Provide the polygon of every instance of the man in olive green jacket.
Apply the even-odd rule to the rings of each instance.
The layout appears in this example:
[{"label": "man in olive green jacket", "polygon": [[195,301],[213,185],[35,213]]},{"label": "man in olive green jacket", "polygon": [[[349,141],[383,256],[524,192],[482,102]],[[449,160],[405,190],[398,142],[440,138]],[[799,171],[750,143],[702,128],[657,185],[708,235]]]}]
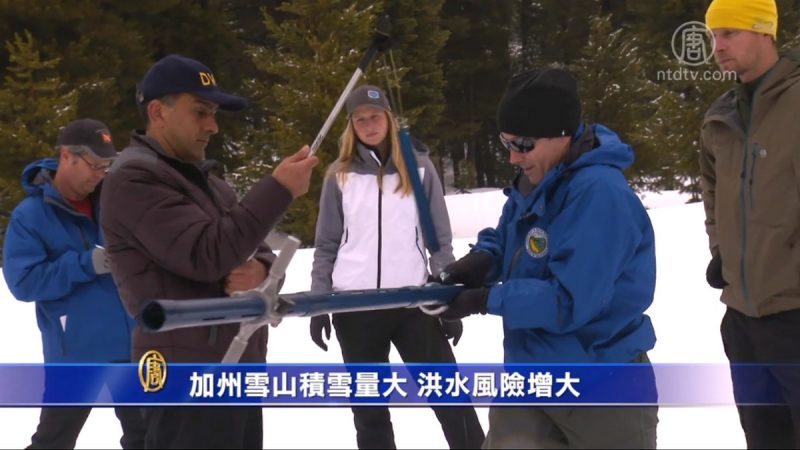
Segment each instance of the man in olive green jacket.
[{"label": "man in olive green jacket", "polygon": [[[736,72],[739,80],[735,88],[717,99],[708,110],[702,126],[700,165],[707,229],[712,257],[706,275],[710,286],[722,289],[721,299],[728,307],[720,327],[726,353],[731,363],[770,363],[748,380],[732,365],[733,385],[741,422],[749,447],[785,448],[800,446],[800,370],[776,367],[775,363],[800,363],[800,190],[800,58],[797,52],[781,56],[776,49],[777,13],[774,0],[714,0],[708,9],[706,23],[715,37],[715,58],[721,69]],[[789,406],[747,406],[742,404],[777,401]]]}]

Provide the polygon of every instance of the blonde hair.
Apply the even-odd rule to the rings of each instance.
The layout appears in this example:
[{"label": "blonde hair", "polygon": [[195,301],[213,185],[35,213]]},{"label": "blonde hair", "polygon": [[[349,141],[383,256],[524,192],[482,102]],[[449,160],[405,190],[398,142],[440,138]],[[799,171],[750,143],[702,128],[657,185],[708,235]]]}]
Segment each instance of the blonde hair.
[{"label": "blonde hair", "polygon": [[[384,111],[387,117],[388,125],[387,136],[383,139],[389,139],[390,148],[389,157],[396,167],[399,177],[399,182],[394,192],[401,192],[401,196],[411,195],[412,189],[409,173],[404,159],[402,153],[397,123],[395,118],[392,113],[388,111]],[[350,118],[340,140],[340,152],[337,160],[340,164],[336,174],[337,178],[342,184],[346,182],[347,172],[353,160],[358,155],[357,146],[359,140],[356,134],[353,123],[352,118]],[[379,189],[382,189],[382,179],[383,171],[381,170],[378,175],[378,181]]]}]

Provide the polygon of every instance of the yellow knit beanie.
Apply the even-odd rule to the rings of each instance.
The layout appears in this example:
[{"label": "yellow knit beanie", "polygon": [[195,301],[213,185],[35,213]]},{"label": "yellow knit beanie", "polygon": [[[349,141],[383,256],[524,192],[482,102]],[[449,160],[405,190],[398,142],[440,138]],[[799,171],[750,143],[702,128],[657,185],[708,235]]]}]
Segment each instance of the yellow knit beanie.
[{"label": "yellow knit beanie", "polygon": [[774,40],[777,34],[778,16],[775,0],[713,0],[706,13],[706,24],[709,29],[724,28],[740,29],[760,33],[771,34]]}]

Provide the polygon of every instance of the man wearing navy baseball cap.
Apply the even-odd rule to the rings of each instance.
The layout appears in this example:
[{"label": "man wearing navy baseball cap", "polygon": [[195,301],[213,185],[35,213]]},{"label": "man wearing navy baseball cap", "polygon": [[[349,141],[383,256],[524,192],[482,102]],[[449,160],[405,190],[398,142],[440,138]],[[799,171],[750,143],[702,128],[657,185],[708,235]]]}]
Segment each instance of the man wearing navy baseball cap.
[{"label": "man wearing navy baseball cap", "polygon": [[[245,99],[222,91],[213,72],[201,62],[182,56],[170,55],[157,62],[148,70],[138,88],[137,102],[146,119],[146,131],[133,131],[129,146],[121,152],[106,178],[101,203],[105,208],[101,220],[113,275],[127,310],[136,315],[145,303],[154,299],[193,299],[219,297],[255,288],[265,280],[275,256],[263,241],[294,199],[307,192],[313,167],[319,162],[306,146],[277,165],[271,175],[264,175],[239,201],[233,189],[221,179],[210,174],[211,162],[205,160],[205,150],[212,136],[218,132],[216,113],[218,109],[236,111],[248,105]],[[261,408],[174,408],[154,407],[144,409],[147,428],[146,448],[263,448]],[[133,336],[133,360],[138,361],[149,350],[159,351],[168,362],[195,363],[220,363],[240,327],[232,324],[145,334],[137,326]],[[265,363],[266,357],[267,327],[253,334],[240,361],[247,363]]]},{"label": "man wearing navy baseball cap", "polygon": [[179,55],[174,54],[165,57],[156,63],[148,70],[139,86],[137,94],[137,100],[139,104],[145,104],[150,101],[172,94],[189,93],[219,105],[220,109],[228,111],[238,111],[243,109],[247,106],[247,102],[244,98],[222,92],[219,88],[215,77],[209,68],[198,61]]}]

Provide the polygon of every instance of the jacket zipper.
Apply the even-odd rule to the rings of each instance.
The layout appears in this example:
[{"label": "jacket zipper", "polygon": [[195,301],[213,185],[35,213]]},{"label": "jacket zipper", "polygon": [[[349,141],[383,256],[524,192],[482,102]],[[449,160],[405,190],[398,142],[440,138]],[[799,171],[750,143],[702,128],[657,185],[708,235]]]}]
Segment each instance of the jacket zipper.
[{"label": "jacket zipper", "polygon": [[513,269],[516,265],[521,254],[523,248],[519,247],[516,251],[513,256],[505,277],[506,280],[510,279],[511,274]]},{"label": "jacket zipper", "polygon": [[[505,279],[507,280],[510,279],[513,270],[517,263],[526,244],[523,238],[523,245],[517,248],[512,257],[509,266],[507,270]],[[517,223],[521,222],[527,219],[531,214],[526,214],[516,221]]]},{"label": "jacket zipper", "polygon": [[746,277],[745,261],[747,238],[747,199],[749,198],[752,205],[752,197],[750,192],[748,192],[748,154],[749,126],[752,122],[752,114],[755,104],[755,94],[754,96],[750,119],[747,129],[743,129],[730,121],[721,116],[708,119],[703,124],[716,121],[724,125],[734,132],[739,132],[743,140],[743,163],[740,175],[740,193],[741,245],[741,253],[739,265],[740,277],[742,285],[743,299],[746,307],[753,311],[755,310],[750,301]]},{"label": "jacket zipper", "polygon": [[[85,219],[91,222],[93,221],[83,214],[67,207],[60,202],[53,200],[46,196],[44,198],[45,202],[60,208],[72,215],[76,217],[77,220],[81,220]],[[66,330],[69,320],[69,315],[65,314],[65,321],[63,325],[60,323],[62,318],[58,318],[58,325],[62,330],[61,348],[63,357],[68,357],[68,352]],[[85,250],[90,250],[92,247],[91,241],[87,238],[82,227],[77,222],[73,222],[78,231],[82,243]]]},{"label": "jacket zipper", "polygon": [[751,156],[752,162],[750,168],[750,174],[748,184],[749,192],[750,208],[752,211],[753,203],[753,194],[754,176],[757,160],[756,155],[757,157],[758,144],[754,143],[751,147],[752,148],[751,152]]},{"label": "jacket zipper", "polygon": [[378,166],[377,180],[378,186],[378,230],[377,261],[376,288],[381,289],[381,275],[382,269],[381,265],[382,257],[382,194],[383,168],[383,164],[381,160],[374,151],[369,153]]},{"label": "jacket zipper", "polygon": [[75,224],[78,229],[81,240],[86,251],[87,250],[91,250],[92,246],[85,234],[82,228],[77,224]]},{"label": "jacket zipper", "polygon": [[377,275],[376,286],[379,290],[381,287],[381,277],[382,245],[382,188],[383,187],[379,186],[378,193],[378,231],[377,266]]},{"label": "jacket zipper", "polygon": [[[100,242],[99,233],[100,231],[99,222],[97,218],[98,209],[93,208],[94,217],[89,217],[81,213],[69,208],[61,202],[54,200],[45,194],[43,201],[48,204],[57,207],[74,216],[79,220],[85,219],[90,221],[91,224],[97,224],[98,232],[98,242]],[[83,245],[86,250],[91,250],[93,247],[92,240],[88,239],[83,229],[78,223],[74,223],[79,233]],[[62,351],[62,356],[67,356],[66,330],[66,326],[62,327],[59,320],[58,326],[62,329],[61,349]],[[118,308],[122,315],[129,337],[133,330],[132,330],[128,321],[128,315],[120,301]],[[65,323],[69,323],[68,315]]]},{"label": "jacket zipper", "polygon": [[420,231],[419,227],[415,226],[415,245],[421,257],[422,263],[426,265],[427,267],[427,263],[425,254],[424,250],[420,247]]},{"label": "jacket zipper", "polygon": [[745,303],[749,305],[749,301],[747,293],[747,285],[745,264],[747,225],[747,203],[746,199],[748,194],[747,183],[747,176],[748,158],[747,145],[748,134],[746,134],[743,152],[744,153],[743,162],[743,166],[741,174],[740,203],[741,231],[741,246],[742,248],[740,258],[740,275]]},{"label": "jacket zipper", "polygon": [[[747,216],[748,210],[752,205],[752,183],[755,164],[755,158],[753,158],[749,179],[747,179],[748,165],[748,152],[750,133],[752,122],[753,113],[755,109],[757,88],[753,95],[751,112],[747,128],[745,132],[744,146],[743,150],[744,156],[744,164],[741,176],[741,189],[740,204],[742,225],[741,226],[741,238],[742,248],[740,258],[740,273],[742,285],[743,299],[746,306],[751,311],[755,313],[756,309],[752,303],[749,294],[749,289],[747,279],[746,262],[747,248]],[[747,201],[749,197],[749,206]]]}]

